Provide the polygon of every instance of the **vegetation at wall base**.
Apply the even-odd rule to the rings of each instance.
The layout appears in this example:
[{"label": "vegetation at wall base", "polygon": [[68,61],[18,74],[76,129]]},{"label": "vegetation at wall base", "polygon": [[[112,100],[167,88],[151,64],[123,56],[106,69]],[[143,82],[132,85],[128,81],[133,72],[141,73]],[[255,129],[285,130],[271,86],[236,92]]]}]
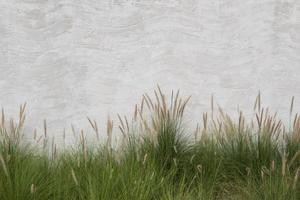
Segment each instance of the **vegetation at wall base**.
[{"label": "vegetation at wall base", "polygon": [[25,119],[25,105],[20,107],[20,113],[17,122],[7,120],[3,111],[0,123],[0,200],[103,200],[107,199],[130,200],[191,200],[195,199],[204,200],[224,199],[229,200],[300,200],[300,117],[293,113],[294,98],[291,105],[290,113],[293,117],[290,128],[285,127],[275,114],[270,113],[269,108],[262,108],[260,94],[257,98],[254,107],[254,118],[248,122],[241,112],[236,122],[220,108],[216,112],[213,100],[211,104],[212,114],[204,113],[202,122],[193,132],[189,131],[184,122],[184,112],[189,100],[180,98],[179,92],[170,94],[168,99],[158,86],[153,99],[145,93],[140,104],[136,106],[132,119],[123,118],[119,116],[118,128],[122,135],[121,142],[117,145],[113,145],[113,128],[117,126],[109,118],[107,122],[107,142],[103,143],[99,137],[99,130],[96,122],[88,118],[89,122],[99,141],[99,145],[90,145],[82,130],[79,142],[71,148],[57,149],[55,144],[50,144],[47,135],[46,121],[43,137],[39,137],[34,133],[34,142],[27,142],[23,137],[23,130]]}]

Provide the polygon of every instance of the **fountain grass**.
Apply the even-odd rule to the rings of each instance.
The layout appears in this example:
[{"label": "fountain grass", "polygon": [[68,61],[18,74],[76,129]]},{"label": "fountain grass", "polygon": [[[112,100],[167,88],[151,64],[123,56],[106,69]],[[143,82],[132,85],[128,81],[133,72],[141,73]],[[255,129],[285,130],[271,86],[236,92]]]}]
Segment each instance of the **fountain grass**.
[{"label": "fountain grass", "polygon": [[[257,98],[254,106],[255,118],[248,123],[241,112],[236,122],[219,107],[217,114],[209,116],[204,112],[202,124],[192,133],[188,133],[183,120],[184,111],[189,99],[181,99],[179,93],[171,93],[169,100],[158,86],[153,98],[146,94],[142,98],[141,104],[135,106],[134,115],[130,121],[125,117],[119,117],[119,129],[122,134],[121,143],[117,146],[112,145],[112,140],[114,123],[108,118],[107,125],[107,142],[95,146],[89,145],[82,131],[80,142],[66,149],[58,150],[53,144],[49,154],[46,123],[43,138],[34,136],[38,144],[42,144],[42,150],[32,143],[27,143],[22,136],[25,117],[25,105],[20,107],[19,121],[7,121],[3,111],[0,126],[0,200],[33,200],[38,199],[69,200],[127,199],[132,200],[176,199],[180,200],[199,199],[207,200],[220,199],[234,199],[295,200],[300,199],[300,118],[297,113],[293,118],[291,128],[287,131],[281,121],[277,119],[276,114],[270,114],[268,108],[262,108],[260,94]],[[99,140],[99,131],[96,122],[88,118],[89,122]],[[294,102],[293,98],[291,106],[291,116]],[[212,112],[216,112],[212,101]],[[193,139],[187,136],[194,135]]]}]

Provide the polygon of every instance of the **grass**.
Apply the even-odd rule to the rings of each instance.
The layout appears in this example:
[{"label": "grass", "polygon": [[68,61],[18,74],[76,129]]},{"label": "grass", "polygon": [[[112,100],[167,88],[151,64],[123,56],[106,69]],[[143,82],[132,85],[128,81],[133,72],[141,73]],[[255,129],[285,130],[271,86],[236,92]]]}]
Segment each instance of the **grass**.
[{"label": "grass", "polygon": [[[130,121],[125,117],[119,117],[119,129],[122,134],[121,143],[116,146],[112,144],[113,131],[114,123],[109,118],[107,124],[107,142],[101,142],[97,145],[89,145],[85,134],[81,131],[80,142],[72,147],[57,151],[55,144],[48,145],[46,122],[44,137],[33,136],[37,145],[33,142],[27,143],[23,136],[23,129],[25,118],[25,105],[20,107],[19,121],[7,121],[3,111],[0,126],[0,200],[28,199],[33,200],[58,199],[86,199],[90,200],[103,199],[144,199],[173,199],[183,200],[196,199],[211,200],[215,199],[276,200],[295,200],[300,199],[300,117],[296,113],[288,131],[277,117],[269,112],[267,108],[261,108],[260,94],[256,100],[254,109],[255,113],[254,119],[247,122],[242,112],[236,122],[221,109],[210,117],[207,113],[203,113],[203,122],[191,134],[186,129],[183,118],[185,108],[189,100],[180,98],[179,92],[171,94],[170,99],[158,88],[154,93],[154,98],[144,95],[141,104],[136,106],[134,115]],[[95,121],[88,119],[99,141],[99,130]],[[291,117],[294,103],[293,98],[291,106]],[[212,99],[212,112],[214,112],[214,104]],[[194,135],[194,140],[189,136]]]}]

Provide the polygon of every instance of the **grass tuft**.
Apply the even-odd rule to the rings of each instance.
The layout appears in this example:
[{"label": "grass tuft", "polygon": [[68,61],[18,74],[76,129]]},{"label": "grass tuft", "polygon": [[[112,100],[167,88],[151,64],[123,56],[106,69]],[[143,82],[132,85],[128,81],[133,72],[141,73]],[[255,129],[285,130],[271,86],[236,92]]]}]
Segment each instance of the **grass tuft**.
[{"label": "grass tuft", "polygon": [[[184,111],[191,97],[181,99],[179,91],[173,92],[168,96],[158,87],[153,96],[144,94],[140,104],[135,106],[134,113],[132,119],[118,115],[119,122],[115,123],[109,117],[107,121],[107,141],[93,145],[89,143],[83,130],[79,133],[79,143],[65,149],[58,150],[55,144],[48,139],[47,122],[44,120],[44,135],[39,137],[34,131],[34,142],[27,143],[23,136],[23,129],[25,121],[25,105],[20,106],[19,118],[16,122],[12,120],[7,121],[3,109],[1,114],[0,127],[0,200],[52,199],[60,200],[131,199],[154,199],[187,199],[201,199],[205,200],[224,199],[233,199],[296,200],[300,198],[300,118],[298,114],[293,115],[293,109],[295,101],[293,96],[290,108],[290,122],[288,130],[279,119],[266,108],[262,107],[260,92],[256,99],[254,107],[254,118],[248,122],[241,111],[238,120],[234,120],[220,108],[216,109],[213,96],[211,98],[211,113],[204,113],[202,122],[197,125],[196,130],[190,131],[185,127],[184,118]],[[98,125],[94,120],[87,118],[88,122],[95,134],[96,140],[100,142]],[[113,133],[117,125],[122,135],[121,142],[116,146],[113,142]],[[72,133],[76,135],[74,128]]]}]

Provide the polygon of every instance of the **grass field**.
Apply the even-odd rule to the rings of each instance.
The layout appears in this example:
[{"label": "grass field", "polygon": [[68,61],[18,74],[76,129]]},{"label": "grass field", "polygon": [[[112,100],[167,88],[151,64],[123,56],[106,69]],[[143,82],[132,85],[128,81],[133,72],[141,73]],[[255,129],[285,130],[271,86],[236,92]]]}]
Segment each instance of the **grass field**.
[{"label": "grass field", "polygon": [[[145,94],[142,101],[135,109],[134,116],[129,120],[119,117],[119,127],[109,119],[107,123],[107,141],[96,146],[89,145],[83,133],[80,137],[81,141],[71,148],[60,150],[48,147],[45,126],[45,137],[41,138],[35,136],[35,140],[42,148],[33,143],[27,144],[23,137],[22,129],[25,119],[25,106],[20,106],[20,118],[15,122],[6,120],[3,112],[0,124],[0,200],[7,200],[24,199],[33,200],[37,199],[44,200],[51,199],[55,200],[82,199],[94,200],[99,199],[125,199],[132,200],[171,199],[180,200],[197,199],[210,200],[215,199],[258,200],[296,200],[300,199],[300,119],[298,115],[293,113],[293,99],[290,110],[292,118],[290,127],[284,127],[280,120],[266,108],[261,107],[260,94],[257,98],[254,107],[255,117],[251,120],[247,121],[241,112],[236,122],[219,108],[212,108],[214,115],[203,113],[203,120],[197,128],[190,133],[184,123],[184,111],[189,99],[183,99],[179,97],[179,93],[172,93],[168,99],[159,88],[155,92],[154,99]],[[113,127],[122,133],[121,141],[117,147],[112,144]],[[89,119],[96,138],[99,134],[98,126],[93,120]]]}]

